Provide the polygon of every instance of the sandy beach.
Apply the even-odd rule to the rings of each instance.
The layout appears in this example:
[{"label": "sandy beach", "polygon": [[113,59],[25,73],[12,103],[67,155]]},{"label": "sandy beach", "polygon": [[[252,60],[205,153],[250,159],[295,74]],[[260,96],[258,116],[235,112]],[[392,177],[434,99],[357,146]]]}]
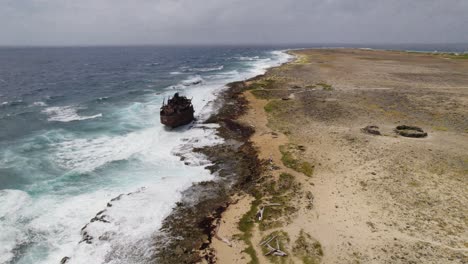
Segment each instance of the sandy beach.
[{"label": "sandy beach", "polygon": [[[468,263],[468,119],[468,59],[453,55],[448,55],[351,49],[310,49],[290,52],[297,57],[293,62],[269,70],[265,75],[246,82],[247,90],[241,95],[247,100],[247,113],[238,118],[242,125],[256,129],[250,138],[263,165],[262,173],[254,182],[255,190],[237,193],[232,202],[222,214],[216,234],[211,243],[217,263]],[[395,128],[402,125],[417,126],[428,136],[417,138],[401,136]],[[283,251],[287,256],[276,256]]]}]

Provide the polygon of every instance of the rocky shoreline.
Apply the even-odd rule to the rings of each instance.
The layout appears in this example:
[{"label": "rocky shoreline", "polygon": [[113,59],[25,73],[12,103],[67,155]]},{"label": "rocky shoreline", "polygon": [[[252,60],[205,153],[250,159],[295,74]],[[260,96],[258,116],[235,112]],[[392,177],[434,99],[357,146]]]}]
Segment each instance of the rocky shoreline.
[{"label": "rocky shoreline", "polygon": [[[216,123],[220,125],[216,133],[226,141],[222,144],[193,150],[203,154],[213,163],[207,168],[218,177],[214,180],[195,184],[183,193],[183,199],[178,203],[172,214],[165,219],[160,233],[154,238],[156,251],[151,263],[194,263],[202,261],[209,263],[215,263],[215,257],[214,252],[210,245],[215,234],[216,222],[232,201],[232,195],[241,190],[247,193],[252,192],[252,188],[262,169],[262,161],[258,159],[257,152],[249,138],[254,132],[254,128],[240,123],[237,119],[246,113],[247,102],[242,95],[247,86],[247,81],[240,81],[227,84],[228,88],[220,96],[217,103],[222,105],[218,112],[208,119],[205,124]],[[261,77],[261,75],[248,80],[251,81]]]}]

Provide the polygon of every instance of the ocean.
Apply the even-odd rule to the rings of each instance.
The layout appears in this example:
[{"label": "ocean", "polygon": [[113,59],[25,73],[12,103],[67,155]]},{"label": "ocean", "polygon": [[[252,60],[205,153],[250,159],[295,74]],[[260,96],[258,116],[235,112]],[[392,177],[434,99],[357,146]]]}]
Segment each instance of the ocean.
[{"label": "ocean", "polygon": [[[64,256],[70,257],[69,263],[140,263],[153,255],[152,239],[181,196],[181,192],[197,182],[211,180],[215,177],[205,167],[210,164],[203,156],[192,152],[190,148],[220,144],[224,140],[216,135],[216,124],[200,125],[218,109],[214,101],[227,83],[246,79],[264,73],[267,68],[279,65],[292,58],[279,48],[255,47],[149,47],[0,48],[0,264],[7,263],[59,263]],[[159,123],[159,110],[163,100],[176,92],[192,98],[197,122],[171,131]],[[403,46],[359,46],[365,48],[381,48],[426,51],[467,51],[467,45],[447,46]],[[83,240],[82,228],[86,225],[87,234],[100,238],[90,245]],[[91,221],[103,209],[107,210],[105,219]],[[314,47],[329,47],[341,45],[318,45]]]},{"label": "ocean", "polygon": [[[0,263],[59,263],[64,256],[70,257],[69,263],[130,263],[134,253],[135,263],[152,255],[152,237],[181,196],[181,192],[196,182],[214,179],[206,167],[208,162],[203,156],[191,152],[187,145],[199,147],[222,143],[222,139],[216,136],[215,125],[199,125],[216,110],[215,99],[228,82],[241,80],[261,74],[269,67],[288,61],[289,55],[270,48],[191,47],[88,47],[81,48],[0,48]],[[171,131],[159,123],[159,109],[164,99],[176,92],[192,98],[197,122]],[[94,237],[106,238],[87,245],[80,231],[87,223],[86,231]],[[97,213],[106,208],[106,223],[99,221],[89,222]],[[139,252],[124,250],[130,247],[138,247]],[[128,192],[119,199],[112,199]]]}]

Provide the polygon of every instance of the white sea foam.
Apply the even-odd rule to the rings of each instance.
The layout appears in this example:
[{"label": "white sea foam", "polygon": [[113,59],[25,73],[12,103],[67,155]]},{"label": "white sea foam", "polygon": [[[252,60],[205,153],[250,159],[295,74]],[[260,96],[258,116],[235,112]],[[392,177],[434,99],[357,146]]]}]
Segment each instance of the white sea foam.
[{"label": "white sea foam", "polygon": [[201,86],[201,85],[206,83],[204,78],[199,75],[192,75],[186,78],[186,79],[175,85],[172,85],[166,88],[167,89],[172,90],[177,89],[182,90],[180,89],[185,89],[191,86]]},{"label": "white sea foam", "polygon": [[272,58],[257,59],[254,64],[250,72],[251,74],[256,75],[264,74],[269,68],[274,67],[280,66],[280,65],[289,61],[293,58],[293,56],[283,51],[272,51],[271,54],[272,54]]},{"label": "white sea foam", "polygon": [[103,117],[101,113],[95,115],[89,116],[81,116],[76,112],[80,109],[74,106],[62,106],[60,107],[49,107],[43,110],[42,112],[47,114],[48,116],[48,121],[65,122],[84,120],[97,118],[99,117]]},{"label": "white sea foam", "polygon": [[223,69],[225,67],[222,65],[214,67],[195,68],[189,68],[189,71],[194,72],[205,72],[218,71]]},{"label": "white sea foam", "polygon": [[195,76],[191,76],[186,80],[182,81],[182,84],[185,86],[189,86],[202,84],[204,81],[204,80],[201,76],[197,75]]},{"label": "white sea foam", "polygon": [[30,205],[31,200],[25,192],[17,190],[0,190],[0,246],[0,263],[9,263],[14,257],[14,249],[28,241],[26,234],[22,233],[21,222],[22,210]]},{"label": "white sea foam", "polygon": [[259,58],[259,56],[245,57],[247,56],[243,56],[235,58],[238,59],[242,61],[251,61],[258,60]]}]

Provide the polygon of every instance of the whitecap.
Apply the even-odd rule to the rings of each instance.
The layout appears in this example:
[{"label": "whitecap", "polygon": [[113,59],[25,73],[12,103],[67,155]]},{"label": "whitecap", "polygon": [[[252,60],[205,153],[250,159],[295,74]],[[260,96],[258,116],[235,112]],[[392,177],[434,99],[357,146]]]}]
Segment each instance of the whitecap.
[{"label": "whitecap", "polygon": [[179,71],[174,71],[169,73],[172,75],[176,75],[185,74]]},{"label": "whitecap", "polygon": [[204,80],[201,76],[197,75],[196,76],[192,76],[185,80],[180,83],[185,86],[189,86],[201,84],[205,81]]},{"label": "whitecap", "polygon": [[248,57],[246,56],[239,56],[241,57],[236,57],[236,59],[243,61],[250,61],[257,60],[261,57],[257,56]]},{"label": "whitecap", "polygon": [[62,106],[60,107],[49,107],[43,110],[42,112],[47,114],[48,116],[48,121],[65,122],[84,120],[97,118],[99,117],[103,117],[101,113],[95,115],[89,116],[82,116],[78,115],[77,111],[80,109],[74,106]]},{"label": "whitecap", "polygon": [[100,97],[95,100],[98,102],[103,102],[109,100],[109,97]]},{"label": "whitecap", "polygon": [[218,71],[223,69],[225,67],[222,65],[214,67],[195,68],[189,68],[189,71],[194,72],[205,72]]},{"label": "whitecap", "polygon": [[31,105],[36,106],[47,106],[47,104],[46,103],[41,101],[36,101],[38,102],[35,102]]}]

